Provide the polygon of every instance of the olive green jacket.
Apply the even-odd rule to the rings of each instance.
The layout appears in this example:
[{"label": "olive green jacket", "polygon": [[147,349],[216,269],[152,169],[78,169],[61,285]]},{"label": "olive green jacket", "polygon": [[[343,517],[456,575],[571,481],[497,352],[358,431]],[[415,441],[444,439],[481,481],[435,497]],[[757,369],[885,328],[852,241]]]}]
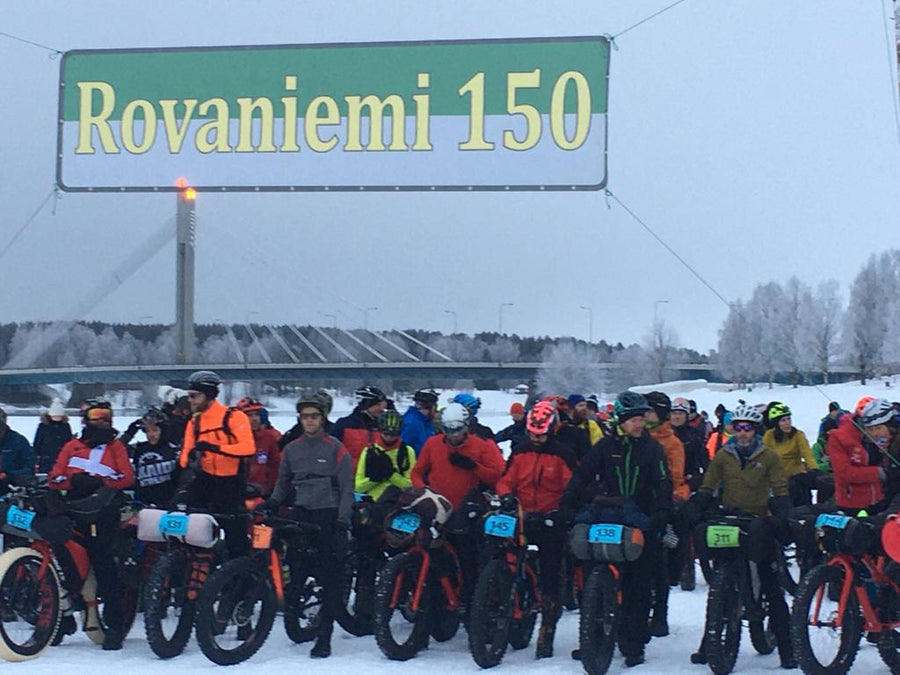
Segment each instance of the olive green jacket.
[{"label": "olive green jacket", "polygon": [[736,450],[736,441],[732,437],[712,459],[706,472],[699,492],[712,493],[719,489],[723,505],[739,509],[761,516],[769,515],[768,501],[771,496],[788,496],[788,486],[781,460],[775,451],[756,440],[756,449],[752,451],[743,466]]}]

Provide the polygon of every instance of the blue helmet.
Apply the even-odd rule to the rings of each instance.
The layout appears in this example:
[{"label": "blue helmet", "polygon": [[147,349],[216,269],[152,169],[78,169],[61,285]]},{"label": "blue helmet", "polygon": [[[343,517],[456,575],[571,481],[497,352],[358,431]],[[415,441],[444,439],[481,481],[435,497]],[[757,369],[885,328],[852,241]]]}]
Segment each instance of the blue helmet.
[{"label": "blue helmet", "polygon": [[451,400],[451,402],[460,404],[467,408],[472,416],[478,413],[481,403],[479,398],[470,393],[463,392],[455,395]]}]

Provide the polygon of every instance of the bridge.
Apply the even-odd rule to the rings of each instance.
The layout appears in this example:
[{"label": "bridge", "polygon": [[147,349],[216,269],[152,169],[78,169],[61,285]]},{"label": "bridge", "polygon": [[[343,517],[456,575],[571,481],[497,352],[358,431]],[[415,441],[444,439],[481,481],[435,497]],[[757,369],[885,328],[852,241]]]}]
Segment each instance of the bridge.
[{"label": "bridge", "polygon": [[[536,378],[538,371],[545,365],[538,362],[379,362],[324,363],[184,364],[129,366],[94,366],[90,367],[11,369],[0,370],[0,386],[15,386],[66,383],[87,384],[95,383],[118,384],[162,383],[183,380],[194,370],[205,369],[216,370],[225,380],[282,382],[329,379],[423,379],[435,382],[465,379],[478,380],[512,380],[527,382]],[[674,379],[710,378],[715,372],[714,367],[702,364],[675,364],[666,370],[672,373]],[[622,367],[616,363],[595,363],[587,365],[574,364],[570,366],[589,370],[612,371]]]}]

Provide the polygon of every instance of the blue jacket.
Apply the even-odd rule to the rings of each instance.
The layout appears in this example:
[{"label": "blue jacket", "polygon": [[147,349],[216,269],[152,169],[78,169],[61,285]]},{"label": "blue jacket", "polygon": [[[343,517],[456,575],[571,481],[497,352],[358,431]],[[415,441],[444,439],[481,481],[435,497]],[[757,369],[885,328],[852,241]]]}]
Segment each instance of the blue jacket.
[{"label": "blue jacket", "polygon": [[404,443],[413,447],[417,457],[420,453],[427,439],[436,434],[435,428],[431,420],[414,406],[410,406],[403,416],[403,425],[401,433],[401,437]]},{"label": "blue jacket", "polygon": [[0,453],[2,453],[2,470],[10,477],[28,476],[34,474],[35,458],[31,445],[23,435],[7,427],[5,434],[0,441]]}]

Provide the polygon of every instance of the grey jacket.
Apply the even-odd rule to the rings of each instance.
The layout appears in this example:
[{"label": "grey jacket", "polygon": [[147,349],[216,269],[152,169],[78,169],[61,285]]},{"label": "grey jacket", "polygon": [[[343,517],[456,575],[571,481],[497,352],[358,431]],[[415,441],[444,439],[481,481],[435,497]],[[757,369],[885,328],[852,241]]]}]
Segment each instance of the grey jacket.
[{"label": "grey jacket", "polygon": [[302,507],[310,510],[337,509],[337,521],[350,524],[353,499],[354,480],[351,456],[339,440],[322,432],[315,436],[302,435],[284,447],[277,480],[270,500],[281,505],[294,487],[294,506]]}]

